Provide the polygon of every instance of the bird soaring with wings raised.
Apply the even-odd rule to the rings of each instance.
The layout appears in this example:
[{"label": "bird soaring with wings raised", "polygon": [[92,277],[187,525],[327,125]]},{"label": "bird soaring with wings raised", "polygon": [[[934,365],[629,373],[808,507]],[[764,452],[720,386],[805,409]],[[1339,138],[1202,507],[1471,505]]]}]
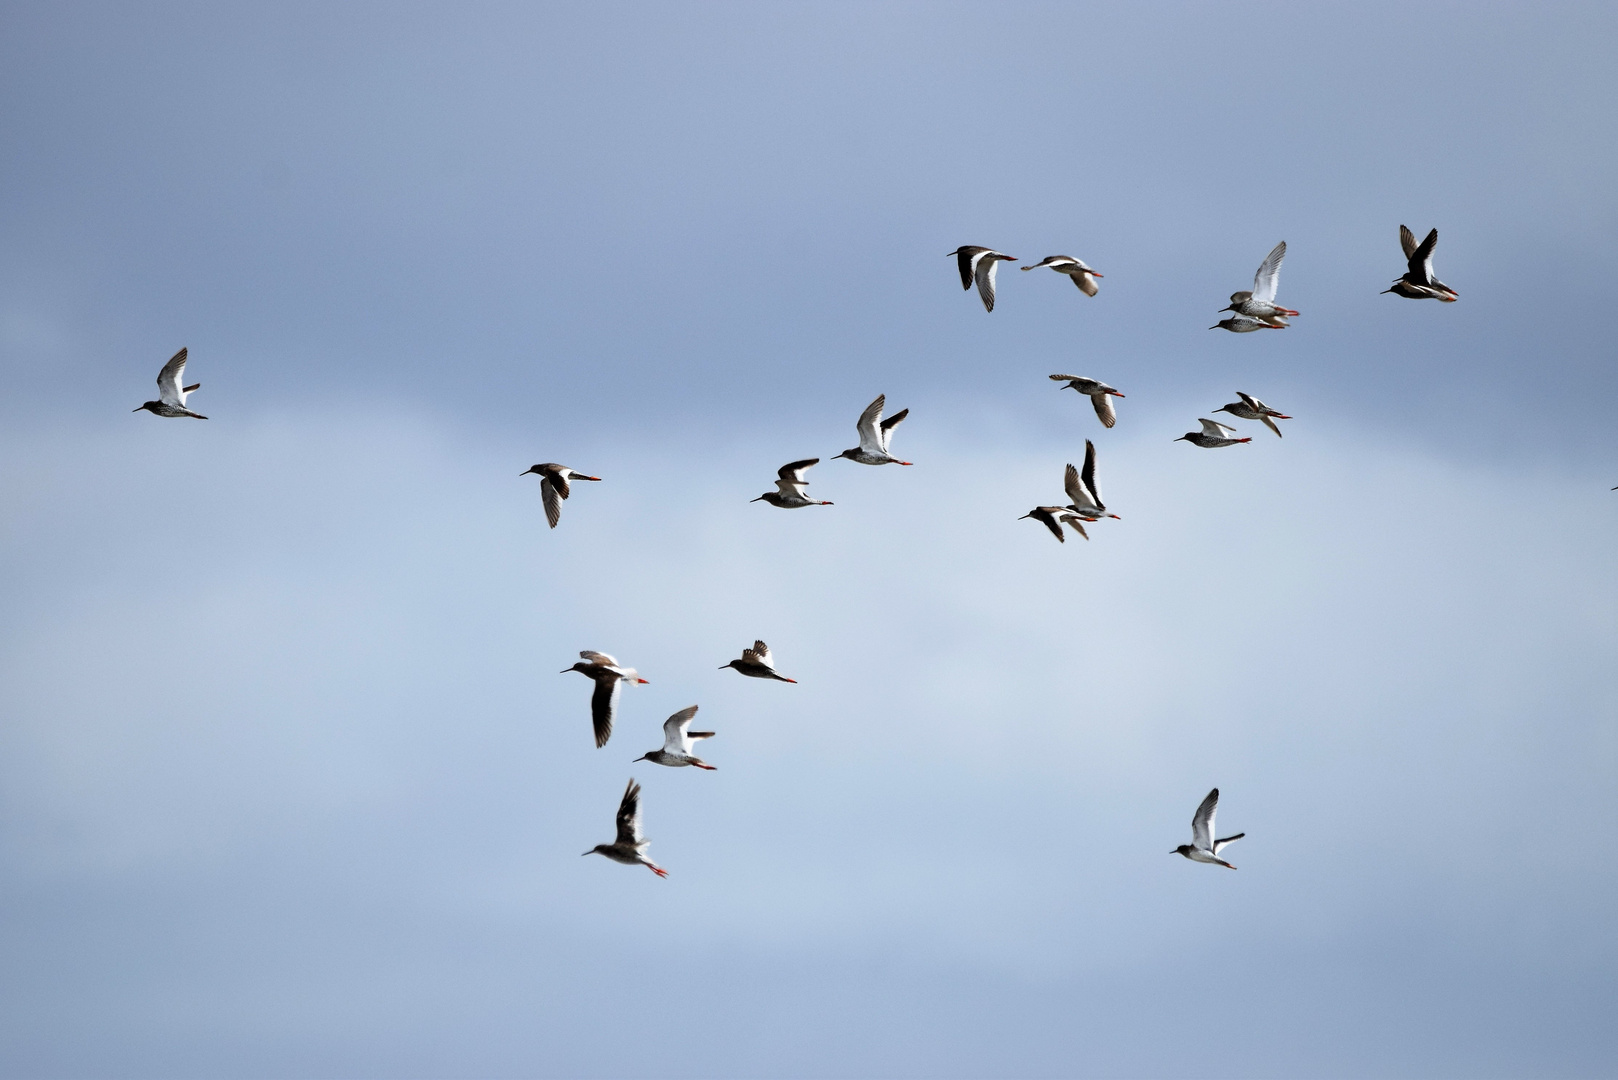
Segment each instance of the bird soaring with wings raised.
[{"label": "bird soaring with wings raised", "polygon": [[610,844],[599,844],[582,855],[600,854],[616,862],[628,865],[644,865],[662,879],[668,875],[666,871],[646,857],[645,852],[651,842],[642,836],[640,814],[640,786],[634,779],[630,779],[623,796],[616,817],[617,840]]},{"label": "bird soaring with wings raised", "polygon": [[132,411],[148,411],[158,416],[171,418],[186,417],[205,420],[209,418],[186,408],[186,401],[191,393],[200,388],[200,383],[182,386],[189,348],[183,347],[166,362],[157,378],[159,397],[156,401],[147,401]]},{"label": "bird soaring with wings raised", "polygon": [[1217,856],[1223,848],[1244,837],[1246,833],[1239,833],[1222,839],[1214,839],[1216,814],[1220,791],[1214,787],[1200,804],[1193,817],[1193,843],[1178,846],[1172,853],[1177,853],[1193,861],[1215,864],[1235,869],[1233,865]]},{"label": "bird soaring with wings raised", "polygon": [[889,446],[893,431],[908,416],[909,408],[902,410],[885,420],[881,417],[885,406],[885,395],[880,394],[860,415],[856,425],[860,446],[843,451],[835,456],[868,465],[881,465],[893,463],[907,466],[913,464],[890,455]]}]

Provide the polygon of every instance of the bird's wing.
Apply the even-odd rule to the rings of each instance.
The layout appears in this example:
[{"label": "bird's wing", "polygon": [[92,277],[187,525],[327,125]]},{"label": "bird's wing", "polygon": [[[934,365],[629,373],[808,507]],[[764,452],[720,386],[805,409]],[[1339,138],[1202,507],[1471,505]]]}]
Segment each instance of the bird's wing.
[{"label": "bird's wing", "polygon": [[1085,487],[1090,494],[1093,504],[1099,509],[1104,509],[1104,505],[1101,499],[1095,477],[1096,454],[1093,442],[1086,440],[1086,455],[1081,477]]},{"label": "bird's wing", "polygon": [[1422,284],[1429,285],[1435,280],[1432,259],[1437,240],[1437,229],[1433,228],[1410,257],[1409,268],[1411,273],[1420,275]]},{"label": "bird's wing", "polygon": [[1271,416],[1261,411],[1259,414],[1258,419],[1263,423],[1279,437],[1283,437],[1279,428],[1271,417]]},{"label": "bird's wing", "polygon": [[777,488],[782,495],[801,497],[805,495],[804,487],[808,484],[803,475],[807,469],[818,463],[819,458],[802,460],[784,465],[778,472]]},{"label": "bird's wing", "polygon": [[990,252],[979,258],[973,274],[982,300],[987,311],[992,312],[995,302],[995,279],[1000,259],[989,257],[996,253]]},{"label": "bird's wing", "polygon": [[621,679],[615,671],[599,673],[595,678],[596,686],[591,698],[592,718],[597,749],[604,746],[610,738],[618,698],[620,693]]},{"label": "bird's wing", "polygon": [[881,449],[883,453],[888,453],[889,445],[894,429],[907,418],[909,411],[907,407],[883,421],[879,427],[881,439]]},{"label": "bird's wing", "polygon": [[1049,376],[1051,380],[1064,382],[1085,381],[1089,381],[1083,377],[1066,374],[1054,374]]},{"label": "bird's wing", "polygon": [[559,487],[554,477],[550,474],[544,474],[541,479],[542,497],[546,516],[550,527],[554,529],[558,525],[562,506],[562,500],[566,498],[565,489]]},{"label": "bird's wing", "polygon": [[1045,525],[1059,541],[1065,543],[1065,537],[1062,531],[1061,525],[1054,517],[1050,511],[1044,508],[1037,508],[1028,515]]},{"label": "bird's wing", "polygon": [[663,724],[665,739],[664,751],[674,753],[689,754],[691,749],[691,741],[686,731],[698,710],[698,705],[693,705],[671,715]]},{"label": "bird's wing", "polygon": [[1236,841],[1244,837],[1246,833],[1240,833],[1229,837],[1215,840],[1212,847],[1212,852],[1217,855],[1223,848]]},{"label": "bird's wing", "polygon": [[1401,224],[1399,234],[1402,251],[1407,260],[1413,259],[1417,246],[1413,233],[1405,225]]},{"label": "bird's wing", "polygon": [[1234,433],[1235,428],[1202,417],[1199,422],[1202,426],[1203,434],[1212,438],[1225,438],[1227,433]]},{"label": "bird's wing", "polygon": [[1084,272],[1071,274],[1069,276],[1076,286],[1087,296],[1093,297],[1098,294],[1099,287],[1094,277],[1086,267]]},{"label": "bird's wing", "polygon": [[879,394],[877,398],[863,411],[856,425],[860,448],[868,454],[880,454],[882,450],[882,438],[879,427],[885,403],[885,394]]},{"label": "bird's wing", "polygon": [[1064,489],[1071,503],[1077,507],[1085,507],[1093,505],[1094,499],[1081,478],[1079,470],[1069,462],[1064,469]]},{"label": "bird's wing", "polygon": [[766,643],[761,640],[756,640],[752,648],[743,650],[742,656],[743,660],[761,664],[767,667],[773,667],[772,657],[769,648]]},{"label": "bird's wing", "polygon": [[579,652],[581,659],[605,666],[615,668],[619,666],[618,660],[608,654],[589,650]]},{"label": "bird's wing", "polygon": [[640,811],[640,785],[631,778],[626,788],[619,807],[616,820],[618,844],[632,847],[639,844],[642,839]]},{"label": "bird's wing", "polygon": [[1103,393],[1090,395],[1097,416],[1106,428],[1113,428],[1116,423],[1116,413],[1110,395]]},{"label": "bird's wing", "polygon": [[163,366],[157,378],[157,383],[159,390],[159,400],[166,404],[183,407],[183,398],[181,389],[188,353],[188,347],[183,347]]},{"label": "bird's wing", "polygon": [[1261,402],[1257,399],[1246,393],[1238,390],[1237,394],[1241,401],[1256,412],[1262,413],[1264,410]]},{"label": "bird's wing", "polygon": [[783,480],[788,480],[795,484],[802,485],[807,483],[804,474],[807,469],[817,464],[820,459],[814,458],[796,461],[783,466],[778,471],[778,476]]},{"label": "bird's wing", "polygon": [[958,266],[962,283],[963,290],[969,290],[972,286],[975,262],[981,255],[990,249],[974,246],[962,246],[957,251]]},{"label": "bird's wing", "polygon": [[1279,271],[1286,252],[1286,244],[1283,240],[1275,246],[1261,264],[1255,276],[1253,291],[1253,300],[1265,303],[1273,303],[1277,291]]},{"label": "bird's wing", "polygon": [[1081,536],[1087,540],[1089,539],[1088,534],[1085,529],[1082,519],[1076,515],[1071,513],[1066,513],[1061,516],[1060,520],[1064,522]]},{"label": "bird's wing", "polygon": [[1219,796],[1218,788],[1214,788],[1206,796],[1194,814],[1192,825],[1193,833],[1193,846],[1202,850],[1210,850],[1215,826],[1215,818]]}]

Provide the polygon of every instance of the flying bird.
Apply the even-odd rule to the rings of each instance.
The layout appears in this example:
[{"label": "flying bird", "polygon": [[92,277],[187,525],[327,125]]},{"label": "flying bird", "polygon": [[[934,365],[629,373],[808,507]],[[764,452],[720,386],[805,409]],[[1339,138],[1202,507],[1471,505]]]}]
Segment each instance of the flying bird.
[{"label": "flying bird", "polygon": [[1244,333],[1264,329],[1278,329],[1287,328],[1290,324],[1282,317],[1278,315],[1269,320],[1262,320],[1244,315],[1234,315],[1218,322],[1208,329],[1224,329],[1234,333]]},{"label": "flying bird", "polygon": [[1094,271],[1081,260],[1065,255],[1055,255],[1047,257],[1037,264],[1021,267],[1022,272],[1043,267],[1047,267],[1056,272],[1067,275],[1086,296],[1094,297],[1098,291],[1096,280],[1105,276]]},{"label": "flying bird", "polygon": [[1241,391],[1236,391],[1240,400],[1226,405],[1214,411],[1225,411],[1241,419],[1261,421],[1279,437],[1283,436],[1273,419],[1291,419],[1291,417],[1267,406],[1260,400]]},{"label": "flying bird", "polygon": [[975,282],[986,310],[992,313],[995,303],[995,278],[999,261],[1015,261],[1017,257],[1006,255],[981,246],[962,246],[948,254],[957,258],[963,289],[970,289]]},{"label": "flying bird", "polygon": [[814,505],[833,505],[832,502],[809,499],[804,490],[808,482],[804,477],[805,471],[819,462],[820,458],[810,458],[789,463],[778,470],[777,491],[765,493],[749,502],[764,501],[779,508],[799,508]]},{"label": "flying bird", "polygon": [[645,866],[661,878],[667,878],[666,871],[646,857],[645,852],[650,842],[641,835],[640,804],[640,786],[632,777],[626,788],[617,813],[616,822],[617,836],[615,842],[608,844],[599,844],[582,855],[599,854],[621,864]]},{"label": "flying bird", "polygon": [[775,671],[772,656],[768,646],[761,640],[756,640],[752,648],[743,650],[741,658],[731,661],[719,669],[731,668],[743,675],[756,678],[772,679],[796,684],[797,680],[785,677]]},{"label": "flying bird", "polygon": [[1408,264],[1407,272],[1383,293],[1392,293],[1406,298],[1417,299],[1430,298],[1452,303],[1459,298],[1455,291],[1436,279],[1433,272],[1432,259],[1437,240],[1437,229],[1433,228],[1418,246],[1413,235],[1406,225],[1400,224],[1400,243]]},{"label": "flying bird", "polygon": [[1066,465],[1064,476],[1064,488],[1071,502],[1068,509],[1088,521],[1099,520],[1102,516],[1121,520],[1118,515],[1108,512],[1105,505],[1101,500],[1095,478],[1096,451],[1093,442],[1086,440],[1086,454],[1082,473],[1070,463]]},{"label": "flying bird", "polygon": [[1038,506],[1017,520],[1022,520],[1031,518],[1045,525],[1059,541],[1065,543],[1065,537],[1061,526],[1065,523],[1088,541],[1088,535],[1083,526],[1083,518],[1069,508],[1056,506]]},{"label": "flying bird", "polygon": [[1220,310],[1229,311],[1278,326],[1287,326],[1283,316],[1297,316],[1298,311],[1278,306],[1274,302],[1278,287],[1279,270],[1286,253],[1286,244],[1283,240],[1274,247],[1261,264],[1255,275],[1252,291],[1241,291],[1231,294],[1231,304]]},{"label": "flying bird", "polygon": [[698,710],[698,705],[692,705],[670,716],[663,724],[665,742],[662,749],[651,751],[635,761],[646,760],[661,765],[672,767],[691,766],[712,771],[716,769],[692,753],[694,741],[713,737],[715,732],[690,732],[689,726]]},{"label": "flying bird", "polygon": [[1068,383],[1065,388],[1071,388],[1083,395],[1090,397],[1097,416],[1106,428],[1113,428],[1116,423],[1116,415],[1111,397],[1124,398],[1123,394],[1103,382],[1085,377],[1065,374],[1054,374],[1048,377],[1055,381]]},{"label": "flying bird", "polygon": [[1173,852],[1195,861],[1214,864],[1236,869],[1233,865],[1218,857],[1219,852],[1228,845],[1244,837],[1245,832],[1221,839],[1213,839],[1219,792],[1215,787],[1206,796],[1195,813],[1192,824],[1194,842],[1177,847]]},{"label": "flying bird", "polygon": [[157,378],[159,393],[158,400],[146,402],[132,411],[147,411],[162,417],[187,417],[205,420],[209,418],[184,407],[191,392],[200,388],[200,383],[182,386],[189,348],[183,347],[165,363]]},{"label": "flying bird", "polygon": [[1173,441],[1186,441],[1203,448],[1220,448],[1242,443],[1250,443],[1252,438],[1230,438],[1225,435],[1226,431],[1233,435],[1236,429],[1209,419],[1203,418],[1198,420],[1202,427],[1202,432],[1189,432]]},{"label": "flying bird", "polygon": [[549,525],[553,529],[558,526],[562,501],[570,497],[570,480],[601,481],[599,477],[586,475],[556,463],[544,463],[535,465],[518,475],[540,474],[544,507]]},{"label": "flying bird", "polygon": [[580,651],[581,660],[562,672],[576,671],[592,679],[596,683],[591,702],[592,719],[597,749],[604,746],[610,738],[621,686],[626,683],[647,684],[647,680],[639,677],[636,669],[623,667],[610,655],[589,650]]},{"label": "flying bird", "polygon": [[908,407],[885,420],[881,419],[885,403],[885,394],[880,394],[864,411],[856,423],[860,446],[841,452],[837,457],[844,458],[866,465],[881,465],[892,463],[908,466],[912,463],[898,459],[889,453],[889,444],[893,431],[908,415]]}]

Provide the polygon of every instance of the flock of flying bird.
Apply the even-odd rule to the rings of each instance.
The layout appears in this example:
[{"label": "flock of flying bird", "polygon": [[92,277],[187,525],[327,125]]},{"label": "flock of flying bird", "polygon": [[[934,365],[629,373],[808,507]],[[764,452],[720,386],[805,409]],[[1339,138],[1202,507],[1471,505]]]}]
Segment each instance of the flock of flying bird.
[{"label": "flock of flying bird", "polygon": [[[1065,544],[1064,524],[1088,540],[1084,524],[1119,516],[1108,511],[1097,486],[1095,445],[1087,439],[1083,469],[1067,463],[1063,477],[1068,505],[1037,506],[1022,518],[1039,521]],[[1285,241],[1271,249],[1256,273],[1252,289],[1233,293],[1224,310],[1233,313],[1210,328],[1240,333],[1289,327],[1288,319],[1300,313],[1275,303]],[[592,679],[591,714],[596,748],[604,747],[611,735],[622,686],[648,682],[607,654],[586,649],[569,669]],[[1433,274],[1432,259],[1438,236],[1435,228],[1418,245],[1412,232],[1401,224],[1400,241],[1409,269],[1384,292],[1407,298],[1454,302],[1459,296]],[[668,873],[645,855],[649,845],[641,830],[640,783],[630,778],[616,813],[616,839],[587,851],[627,865],[644,865],[661,878]],[[895,429],[910,413],[907,408],[884,420],[885,395],[878,395],[856,421],[859,445],[835,456],[866,465],[911,464],[892,455],[889,447]],[[697,741],[713,737],[715,732],[689,730],[699,707],[693,704],[671,715],[663,724],[664,745],[635,759],[665,766],[716,769],[693,753]],[[159,397],[136,408],[167,418],[209,419],[187,407],[188,398],[201,384],[183,384],[189,351],[182,347],[162,368],[158,376]],[[1216,839],[1215,822],[1219,793],[1216,787],[1200,803],[1192,819],[1192,841],[1171,851],[1193,861],[1234,868],[1219,852],[1246,833]],[[985,247],[964,245],[949,254],[957,259],[963,290],[976,286],[986,311],[994,311],[997,265],[1017,259]],[[786,510],[833,503],[808,497],[806,472],[821,460],[807,457],[780,467],[775,489],[754,499]],[[547,523],[554,530],[574,480],[601,481],[557,463],[540,463],[520,475],[539,474]],[[1111,398],[1125,396],[1106,383],[1083,376],[1056,374],[1049,377],[1089,398],[1104,428],[1114,428],[1117,418]],[[752,678],[796,683],[776,671],[769,648],[761,639],[722,667]],[[1054,255],[1021,270],[1046,268],[1068,276],[1085,296],[1096,297],[1102,275],[1073,256]],[[1240,390],[1238,400],[1213,411],[1264,424],[1279,438],[1282,434],[1274,420],[1291,418]],[[1200,430],[1176,438],[1208,450],[1251,442],[1230,426],[1202,417]]]}]

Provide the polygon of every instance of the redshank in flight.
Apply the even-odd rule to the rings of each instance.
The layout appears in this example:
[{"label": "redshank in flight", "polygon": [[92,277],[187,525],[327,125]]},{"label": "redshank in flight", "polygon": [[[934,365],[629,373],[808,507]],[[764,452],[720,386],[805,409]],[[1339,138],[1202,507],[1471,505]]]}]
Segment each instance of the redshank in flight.
[{"label": "redshank in flight", "polygon": [[1195,861],[1219,865],[1234,869],[1233,865],[1218,857],[1220,851],[1230,844],[1244,837],[1246,833],[1240,833],[1221,839],[1214,839],[1215,819],[1219,797],[1219,789],[1213,788],[1204,799],[1195,813],[1192,824],[1194,842],[1178,846],[1173,852]]},{"label": "redshank in flight", "polygon": [[148,411],[158,416],[171,418],[186,417],[205,420],[209,418],[184,407],[190,393],[200,388],[200,383],[182,386],[189,348],[182,347],[163,367],[157,378],[159,393],[158,400],[146,402],[132,411]]},{"label": "redshank in flight", "polygon": [[640,804],[640,786],[632,777],[628,783],[617,813],[616,822],[617,836],[615,842],[608,844],[599,844],[582,855],[599,854],[619,863],[645,866],[661,878],[667,878],[666,871],[646,857],[645,852],[650,842],[641,835]]},{"label": "redshank in flight", "polygon": [[860,445],[840,453],[837,458],[845,458],[865,465],[881,465],[892,463],[908,466],[912,463],[898,459],[889,453],[889,444],[893,431],[908,415],[908,407],[883,421],[882,415],[885,404],[885,395],[880,395],[864,410],[856,424]]},{"label": "redshank in flight", "polygon": [[1273,419],[1291,419],[1291,417],[1267,406],[1260,400],[1241,391],[1236,391],[1240,400],[1226,405],[1214,411],[1225,411],[1241,419],[1261,421],[1279,437],[1283,436]]},{"label": "redshank in flight", "polygon": [[1054,374],[1048,377],[1055,381],[1068,383],[1065,388],[1071,388],[1091,398],[1096,414],[1106,428],[1113,428],[1116,423],[1116,414],[1110,397],[1124,398],[1123,394],[1103,382],[1085,377],[1065,374]]},{"label": "redshank in flight", "polygon": [[1413,299],[1435,299],[1446,302],[1455,302],[1459,295],[1434,277],[1432,259],[1437,240],[1437,231],[1434,227],[1418,246],[1413,235],[1406,225],[1400,224],[1400,243],[1408,263],[1407,271],[1390,289],[1382,291]]},{"label": "redshank in flight", "polygon": [[1204,418],[1198,420],[1202,427],[1202,432],[1189,432],[1173,441],[1186,441],[1203,448],[1220,448],[1242,443],[1250,443],[1252,438],[1229,438],[1225,433],[1234,434],[1235,429],[1212,420]]},{"label": "redshank in flight", "polygon": [[1300,312],[1279,306],[1274,303],[1278,285],[1279,270],[1286,253],[1286,243],[1282,241],[1276,245],[1264,260],[1256,273],[1252,290],[1233,293],[1230,298],[1232,303],[1221,311],[1230,311],[1278,326],[1286,326],[1283,316],[1296,316]]},{"label": "redshank in flight", "polygon": [[1017,520],[1022,520],[1031,518],[1045,525],[1059,541],[1065,543],[1065,537],[1061,526],[1065,523],[1085,539],[1090,539],[1083,525],[1083,519],[1070,508],[1055,506],[1038,506]]},{"label": "redshank in flight", "polygon": [[621,686],[626,683],[647,684],[647,680],[639,677],[635,669],[623,667],[610,655],[589,650],[580,651],[581,661],[561,672],[576,671],[592,679],[595,683],[591,706],[595,743],[598,748],[605,745],[611,734]]},{"label": "redshank in flight", "polygon": [[808,498],[804,489],[808,482],[804,477],[805,471],[819,462],[818,457],[789,463],[778,470],[777,491],[765,493],[749,502],[764,501],[779,508],[799,508],[814,505],[834,505],[828,501],[815,500]]},{"label": "redshank in flight", "polygon": [[992,313],[995,303],[995,278],[999,261],[1015,261],[1017,257],[1006,255],[981,246],[962,246],[948,254],[957,258],[963,289],[970,289],[975,282],[986,310]]},{"label": "redshank in flight", "polygon": [[1047,257],[1037,264],[1020,267],[1024,272],[1046,266],[1056,272],[1067,275],[1086,296],[1094,297],[1098,291],[1096,280],[1105,276],[1089,268],[1083,261],[1067,255],[1055,255]]},{"label": "redshank in flight", "polygon": [[1087,521],[1095,521],[1104,516],[1121,520],[1118,515],[1108,512],[1105,505],[1101,500],[1095,478],[1096,454],[1094,444],[1086,439],[1086,454],[1082,473],[1070,463],[1065,467],[1064,486],[1070,501],[1068,509]]},{"label": "redshank in flight", "polygon": [[714,736],[715,732],[690,732],[689,726],[698,710],[698,705],[692,705],[670,716],[663,724],[665,742],[662,749],[651,751],[635,761],[646,760],[656,764],[672,767],[691,766],[710,771],[716,769],[692,753],[695,740],[706,739]]},{"label": "redshank in flight", "polygon": [[570,480],[601,481],[599,477],[586,475],[556,463],[543,463],[534,465],[519,475],[540,474],[544,507],[550,528],[555,529],[559,521],[562,501],[568,499],[570,492]]},{"label": "redshank in flight", "polygon": [[1279,315],[1269,320],[1262,320],[1244,315],[1234,315],[1218,322],[1208,329],[1224,329],[1236,333],[1244,333],[1264,329],[1277,329],[1286,328],[1290,325]]},{"label": "redshank in flight", "polygon": [[752,648],[743,650],[741,658],[731,661],[719,669],[731,668],[743,675],[756,678],[771,679],[795,684],[797,680],[785,677],[776,672],[773,666],[773,659],[768,646],[761,640],[756,640]]}]

